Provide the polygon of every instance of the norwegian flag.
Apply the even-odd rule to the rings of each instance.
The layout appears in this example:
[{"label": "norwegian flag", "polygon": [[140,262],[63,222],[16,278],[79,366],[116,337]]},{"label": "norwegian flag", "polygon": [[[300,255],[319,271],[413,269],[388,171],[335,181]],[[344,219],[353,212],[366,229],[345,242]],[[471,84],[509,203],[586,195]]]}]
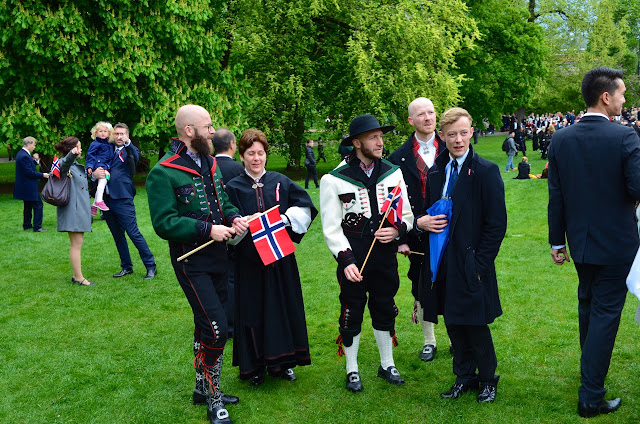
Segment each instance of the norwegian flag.
[{"label": "norwegian flag", "polygon": [[402,223],[402,214],[403,202],[401,194],[401,189],[399,185],[390,192],[382,206],[381,213],[385,214],[389,209],[389,213],[387,215],[387,220],[395,227]]},{"label": "norwegian flag", "polygon": [[59,159],[54,154],[54,156],[51,169],[51,173],[59,178],[61,177],[59,163]]},{"label": "norwegian flag", "polygon": [[279,208],[275,208],[267,213],[249,222],[250,230],[254,244],[265,266],[270,264],[294,252],[295,248],[286,230],[285,225],[280,216]]}]

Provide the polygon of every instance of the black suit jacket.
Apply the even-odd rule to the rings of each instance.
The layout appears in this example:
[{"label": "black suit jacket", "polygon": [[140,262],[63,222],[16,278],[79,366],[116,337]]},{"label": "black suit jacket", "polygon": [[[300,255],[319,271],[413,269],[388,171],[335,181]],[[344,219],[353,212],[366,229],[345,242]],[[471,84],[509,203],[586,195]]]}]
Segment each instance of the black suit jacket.
[{"label": "black suit jacket", "polygon": [[110,145],[114,152],[112,160],[110,164],[110,178],[108,184],[109,194],[112,199],[133,199],[136,193],[136,190],[132,178],[135,173],[136,165],[139,159],[139,149],[129,142],[129,145],[122,149],[121,154],[115,154],[115,145]]},{"label": "black suit jacket", "polygon": [[551,245],[564,245],[567,239],[574,262],[598,265],[612,265],[629,264],[633,261],[639,245],[638,234],[634,214],[634,202],[640,199],[640,140],[633,129],[610,121],[603,116],[585,116],[576,124],[555,132],[549,151],[549,169],[548,174],[549,202],[548,207],[549,241]]},{"label": "black suit jacket", "polygon": [[244,168],[242,164],[234,159],[229,157],[225,156],[216,155],[215,157],[219,168],[220,168],[223,178],[223,184],[225,184],[235,177],[244,173]]},{"label": "black suit jacket", "polygon": [[[421,191],[421,187],[420,174],[416,165],[415,157],[413,152],[414,132],[404,143],[389,156],[389,161],[394,164],[399,166],[402,172],[407,188],[407,194],[411,205],[411,209],[414,217],[425,215],[424,202]],[[408,243],[412,250],[423,250],[420,244],[420,236],[416,229],[412,229],[409,233],[398,242],[401,243]],[[445,145],[436,132],[436,138],[438,145],[436,155],[441,151],[446,150]]]},{"label": "black suit jacket", "polygon": [[[426,321],[437,322],[437,314],[444,315],[445,323],[456,325],[483,325],[491,323],[494,319],[502,314],[499,296],[494,262],[506,232],[507,220],[503,182],[498,166],[476,154],[470,145],[468,155],[460,169],[458,178],[451,196],[453,204],[452,215],[449,225],[449,242],[441,267],[446,269],[438,271],[437,281],[431,285],[430,252],[427,248],[423,271],[421,275],[421,302],[424,308]],[[429,195],[425,209],[442,197],[442,190],[446,179],[445,172],[446,166],[450,159],[448,151],[444,148],[428,174]]]},{"label": "black suit jacket", "polygon": [[27,201],[36,201],[40,200],[40,194],[38,188],[39,180],[43,177],[43,173],[37,171],[35,162],[30,154],[25,149],[20,149],[16,155],[15,160],[15,171],[14,198],[17,199]]}]

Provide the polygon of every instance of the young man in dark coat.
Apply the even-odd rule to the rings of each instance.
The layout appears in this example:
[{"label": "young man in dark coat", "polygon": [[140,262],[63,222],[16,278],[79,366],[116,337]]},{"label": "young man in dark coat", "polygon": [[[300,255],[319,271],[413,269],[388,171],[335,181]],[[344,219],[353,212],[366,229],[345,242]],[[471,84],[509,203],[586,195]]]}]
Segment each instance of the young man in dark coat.
[{"label": "young man in dark coat", "polygon": [[581,385],[578,392],[578,414],[584,418],[616,411],[621,403],[620,397],[610,401],[603,400],[606,393],[604,385],[627,293],[626,279],[639,246],[639,239],[634,215],[635,204],[640,198],[640,144],[635,130],[609,121],[609,117],[619,115],[625,100],[625,86],[622,71],[602,67],[590,70],[584,77],[582,83],[582,95],[588,107],[587,113],[575,124],[556,132],[549,149],[548,185],[549,189],[549,238],[553,262],[558,265],[571,261],[565,244],[568,240],[578,277],[578,309],[581,355]]},{"label": "young man in dark coat", "polygon": [[[16,156],[15,173],[14,196],[15,199],[23,200],[24,204],[23,219],[23,230],[33,229],[34,232],[41,232],[47,230],[42,228],[43,212],[43,203],[38,188],[39,180],[43,178],[49,178],[49,173],[42,173],[37,171],[35,162],[31,156],[35,148],[37,142],[35,138],[31,137],[27,137],[23,139],[23,146]],[[33,225],[32,222],[32,212],[33,214]]]},{"label": "young man in dark coat", "polygon": [[442,315],[454,350],[453,369],[456,379],[449,391],[442,393],[441,397],[454,399],[467,391],[480,389],[477,399],[479,403],[494,402],[499,376],[495,375],[497,360],[489,326],[495,318],[502,314],[494,262],[506,231],[507,219],[503,183],[498,166],[477,155],[469,144],[472,134],[471,117],[467,111],[461,108],[453,108],[446,111],[440,118],[441,136],[447,147],[438,157],[428,175],[429,194],[426,206],[430,206],[444,196],[450,197],[452,202],[452,213],[450,223],[446,219],[446,215],[425,215],[417,218],[417,226],[423,231],[440,233],[448,226],[449,240],[434,283],[431,278],[429,248],[426,252],[421,298],[425,312],[425,318],[437,322],[437,315]]},{"label": "young man in dark coat", "polygon": [[[427,174],[437,155],[440,151],[445,149],[444,144],[437,133],[436,128],[437,116],[432,100],[419,96],[408,105],[408,121],[415,130],[411,135],[408,140],[390,155],[389,161],[394,164],[400,166],[407,189],[412,212],[416,217],[425,213],[423,207],[427,194]],[[412,293],[415,299],[414,306],[417,320],[420,324],[424,335],[424,342],[419,356],[423,361],[428,362],[433,360],[437,350],[433,322],[423,320],[424,312],[418,296],[419,277],[424,260],[424,256],[409,252],[424,252],[426,248],[427,238],[425,233],[414,229],[399,239],[398,252],[409,257],[410,266],[407,276],[412,284]]]}]

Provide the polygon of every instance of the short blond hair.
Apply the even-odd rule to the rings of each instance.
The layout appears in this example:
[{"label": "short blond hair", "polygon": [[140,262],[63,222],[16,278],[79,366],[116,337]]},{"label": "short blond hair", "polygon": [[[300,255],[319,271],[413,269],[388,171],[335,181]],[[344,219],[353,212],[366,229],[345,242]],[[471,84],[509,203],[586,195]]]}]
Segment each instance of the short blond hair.
[{"label": "short blond hair", "polygon": [[99,128],[103,127],[108,130],[109,134],[109,138],[108,136],[109,141],[113,141],[113,130],[111,124],[107,122],[104,121],[100,121],[95,124],[91,130],[91,137],[94,141],[96,138],[96,134]]},{"label": "short blond hair", "polygon": [[440,123],[440,129],[443,130],[445,126],[452,124],[459,120],[460,118],[465,117],[469,119],[470,126],[473,121],[471,116],[468,111],[462,108],[458,107],[454,107],[447,110],[441,115],[439,125]]}]

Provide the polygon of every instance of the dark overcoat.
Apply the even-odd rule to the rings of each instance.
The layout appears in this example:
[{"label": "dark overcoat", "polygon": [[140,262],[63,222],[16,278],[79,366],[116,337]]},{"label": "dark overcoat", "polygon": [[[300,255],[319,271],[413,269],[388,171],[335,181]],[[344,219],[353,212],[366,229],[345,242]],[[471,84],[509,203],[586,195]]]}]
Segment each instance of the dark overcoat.
[{"label": "dark overcoat", "polygon": [[36,165],[31,155],[24,149],[20,149],[16,155],[15,159],[16,163],[15,170],[14,198],[17,199],[27,201],[38,201],[40,198],[40,194],[38,188],[39,180],[43,178],[43,173],[36,171]]},{"label": "dark overcoat", "polygon": [[[400,166],[407,189],[407,193],[410,203],[412,212],[414,216],[420,216],[426,212],[423,208],[425,199],[423,199],[420,172],[416,164],[416,160],[414,152],[414,142],[415,132],[413,132],[405,142],[389,156],[389,161],[394,164]],[[427,234],[418,231],[415,227],[398,240],[398,244],[407,243],[411,251],[416,251],[423,252],[426,245]],[[420,255],[413,254],[408,256],[411,264],[407,277],[412,281],[412,293],[417,299],[418,295],[418,289],[416,285],[418,281],[424,258]],[[436,154],[444,149],[444,143],[437,134],[435,136]]]},{"label": "dark overcoat", "polygon": [[[437,322],[437,315],[443,315],[446,325],[486,325],[502,314],[495,268],[495,260],[506,231],[507,219],[503,181],[498,166],[476,154],[470,145],[468,155],[459,172],[459,176],[452,194],[453,209],[450,224],[450,238],[441,267],[445,267],[445,272],[439,271],[437,281],[431,285],[430,258],[427,248],[420,285],[421,291],[421,302],[425,310],[424,319],[433,322]],[[448,151],[444,148],[427,175],[429,193],[425,209],[442,197],[442,191],[445,180],[445,168],[450,159]]]}]

